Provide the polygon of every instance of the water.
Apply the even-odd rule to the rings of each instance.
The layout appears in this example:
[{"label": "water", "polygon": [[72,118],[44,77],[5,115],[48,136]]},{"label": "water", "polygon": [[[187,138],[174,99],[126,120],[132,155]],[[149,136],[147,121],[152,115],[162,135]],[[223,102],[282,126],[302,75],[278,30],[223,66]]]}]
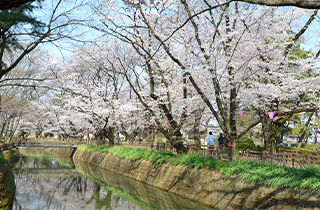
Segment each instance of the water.
[{"label": "water", "polygon": [[78,161],[74,162],[70,159],[63,159],[55,157],[39,157],[23,156],[14,169],[16,188],[16,194],[13,209],[39,210],[48,209],[140,209],[212,209],[212,208],[151,186],[94,166]]}]

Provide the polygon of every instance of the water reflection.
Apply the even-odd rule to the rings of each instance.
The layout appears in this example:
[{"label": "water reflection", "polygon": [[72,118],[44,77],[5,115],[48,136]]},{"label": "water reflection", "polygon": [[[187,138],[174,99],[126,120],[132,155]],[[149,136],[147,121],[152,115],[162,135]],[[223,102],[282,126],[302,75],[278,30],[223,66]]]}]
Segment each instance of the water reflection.
[{"label": "water reflection", "polygon": [[56,160],[45,158],[39,158],[23,157],[15,169],[16,194],[13,209],[26,209],[30,210],[37,209],[41,210],[46,209],[141,209],[139,206],[103,187],[99,184],[85,176],[79,173],[74,169],[67,168]]},{"label": "water reflection", "polygon": [[[173,194],[128,178],[94,166],[78,161],[74,162],[76,167],[68,167],[59,160],[52,158],[48,158],[28,157],[24,156],[16,166],[14,170],[16,187],[16,194],[13,209],[26,209],[30,210],[37,209],[115,209],[210,209],[208,207]],[[82,172],[78,174],[77,170]]]},{"label": "water reflection", "polygon": [[146,184],[112,172],[95,166],[93,165],[87,164],[81,161],[74,160],[77,170],[85,172],[88,176],[92,176],[94,179],[99,180],[109,186],[112,186],[131,196],[133,200],[137,200],[141,201],[146,204],[150,207],[157,209],[213,209],[207,206],[168,192],[152,186]]}]

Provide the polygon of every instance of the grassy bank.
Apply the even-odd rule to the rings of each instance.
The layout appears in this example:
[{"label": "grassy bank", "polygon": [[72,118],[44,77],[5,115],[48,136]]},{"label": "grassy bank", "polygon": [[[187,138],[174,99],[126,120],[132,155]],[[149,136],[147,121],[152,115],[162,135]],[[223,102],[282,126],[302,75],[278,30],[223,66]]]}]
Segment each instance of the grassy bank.
[{"label": "grassy bank", "polygon": [[185,154],[175,155],[168,151],[152,151],[140,148],[133,148],[122,146],[113,146],[115,147],[101,146],[97,147],[92,145],[82,145],[78,148],[83,148],[88,150],[108,153],[124,158],[132,160],[143,159],[158,163],[169,162],[173,164],[185,164],[192,168],[200,168],[205,167],[217,170],[229,177],[233,175],[236,175],[245,180],[251,182],[259,182],[270,186],[283,187],[289,187],[295,190],[310,189],[320,195],[320,168],[317,166],[310,166],[303,169],[296,169],[277,166],[265,163],[261,163],[249,161],[223,162],[215,158],[193,154]]}]

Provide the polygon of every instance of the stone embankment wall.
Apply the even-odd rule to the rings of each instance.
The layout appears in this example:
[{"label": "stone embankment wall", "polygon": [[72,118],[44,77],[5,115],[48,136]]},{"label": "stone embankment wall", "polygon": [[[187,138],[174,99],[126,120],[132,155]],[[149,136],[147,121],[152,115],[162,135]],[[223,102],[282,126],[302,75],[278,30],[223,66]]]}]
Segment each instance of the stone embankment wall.
[{"label": "stone embankment wall", "polygon": [[43,155],[41,156],[54,155],[59,154],[59,156],[67,157],[71,158],[75,150],[75,148],[68,148],[50,147],[19,147],[19,151],[24,154]]},{"label": "stone embankment wall", "polygon": [[317,194],[307,190],[303,191],[296,191],[286,188],[279,188],[266,186],[258,183],[248,183],[244,181],[236,176],[226,177],[218,171],[206,169],[198,169],[190,168],[184,165],[174,165],[169,163],[159,164],[143,160],[132,161],[108,154],[96,152],[90,152],[83,149],[77,149],[74,155],[74,159],[83,161],[143,182],[160,188],[209,205],[215,207],[223,209],[315,209],[320,209],[320,199]]},{"label": "stone embankment wall", "polygon": [[0,167],[0,209],[12,209],[13,202],[15,193],[15,189],[14,176],[13,171],[11,165],[12,164],[19,159],[19,153],[17,149],[15,149],[17,148],[6,151],[5,151],[3,155],[5,159],[4,159],[2,164]]}]

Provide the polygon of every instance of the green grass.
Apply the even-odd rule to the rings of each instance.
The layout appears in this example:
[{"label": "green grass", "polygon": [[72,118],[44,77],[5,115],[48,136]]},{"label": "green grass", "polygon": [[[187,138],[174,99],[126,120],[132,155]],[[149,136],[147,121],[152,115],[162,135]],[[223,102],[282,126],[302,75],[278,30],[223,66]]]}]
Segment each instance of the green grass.
[{"label": "green grass", "polygon": [[299,153],[302,154],[308,154],[308,152],[315,152],[315,149],[312,149],[312,147],[305,147],[301,148],[303,147],[299,148],[293,147],[283,146],[281,147],[277,146],[277,152],[279,148],[288,149],[288,150],[292,150],[294,151],[289,151],[289,153],[295,153],[297,149],[298,151],[299,149]]},{"label": "green grass", "polygon": [[316,192],[320,195],[320,168],[317,166],[311,166],[301,169],[288,168],[269,164],[250,161],[245,161],[223,162],[215,158],[193,154],[183,154],[175,155],[168,151],[151,151],[146,149],[125,147],[126,146],[118,146],[110,147],[102,146],[102,148],[97,147],[94,149],[95,146],[91,145],[87,146],[84,145],[79,148],[84,148],[93,151],[98,151],[112,154],[122,158],[133,160],[142,159],[152,161],[157,163],[170,162],[175,165],[180,164],[185,164],[192,168],[201,168],[205,167],[218,170],[222,173],[229,177],[233,175],[236,175],[245,180],[251,182],[259,182],[270,186],[283,187],[289,187],[295,190],[309,189]]},{"label": "green grass", "polygon": [[98,146],[92,145],[82,145],[84,144],[81,145],[77,148],[83,148],[89,151],[95,151],[100,152],[102,153],[107,152],[110,147],[105,145],[101,145],[97,147]]},{"label": "green grass", "polygon": [[156,151],[139,148],[134,148],[119,146],[115,146],[108,149],[108,152],[119,157],[128,159],[132,160],[143,159],[153,161],[151,162],[162,163],[167,161],[174,156],[172,153],[168,151]]},{"label": "green grass", "polygon": [[312,150],[320,149],[320,145],[318,144],[303,144],[302,143],[301,148]]},{"label": "green grass", "polygon": [[19,159],[19,153],[17,149],[13,149],[9,150],[6,154],[6,157],[9,163],[12,164],[14,160],[15,161]]}]

